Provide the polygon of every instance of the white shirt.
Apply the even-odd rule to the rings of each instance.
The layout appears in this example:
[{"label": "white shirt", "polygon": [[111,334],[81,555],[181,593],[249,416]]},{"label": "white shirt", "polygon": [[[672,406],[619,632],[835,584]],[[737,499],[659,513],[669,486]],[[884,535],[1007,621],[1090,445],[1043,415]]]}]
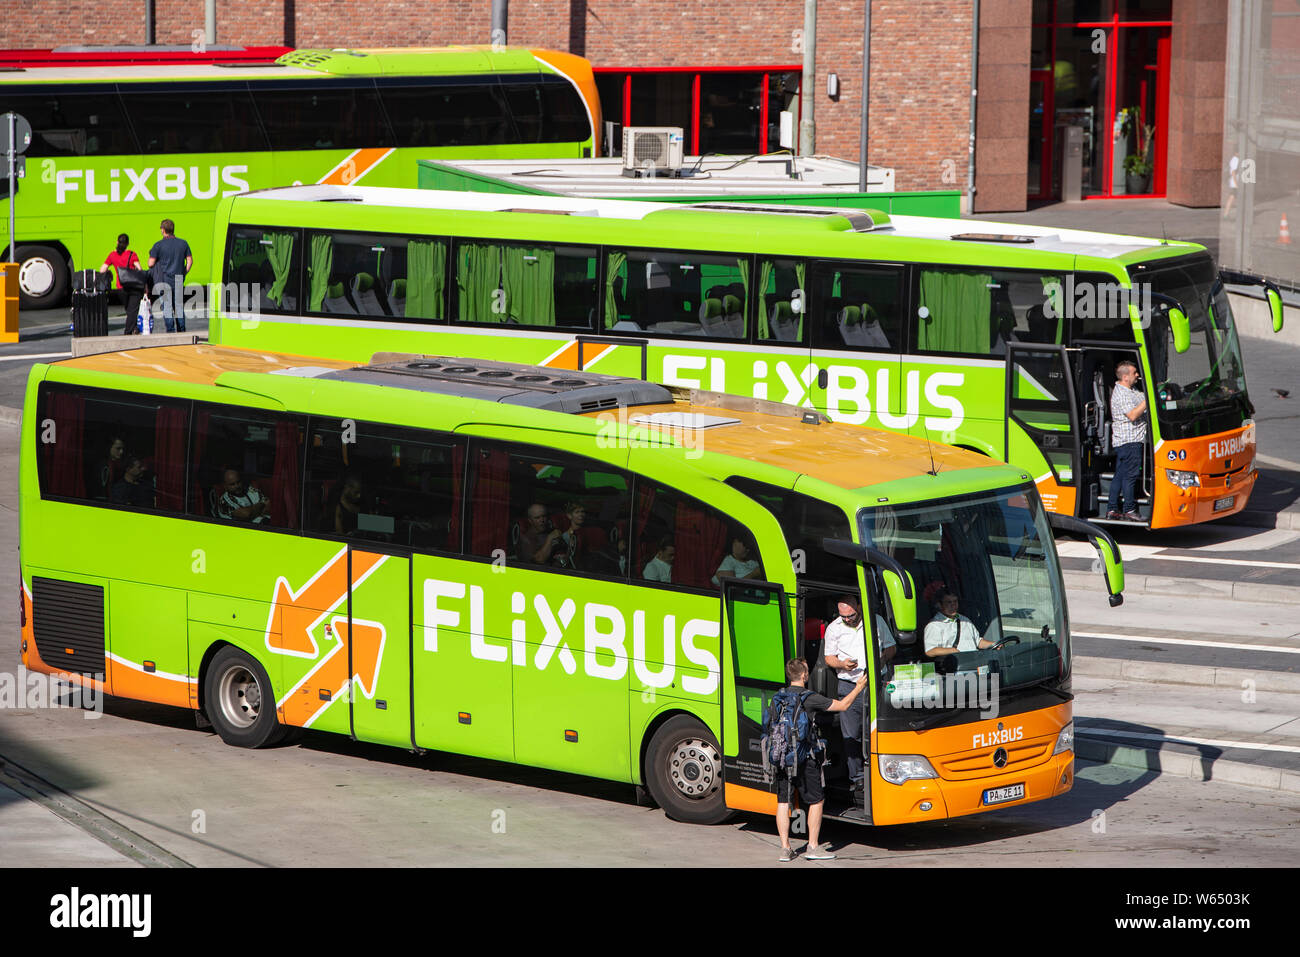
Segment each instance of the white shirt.
[{"label": "white shirt", "polygon": [[978,650],[980,637],[977,627],[966,616],[958,614],[956,622],[939,612],[926,626],[924,636],[924,646],[926,651],[935,648],[952,647],[956,645],[958,651],[971,651]]},{"label": "white shirt", "polygon": [[721,563],[712,580],[713,584],[720,585],[719,575],[724,572],[729,572],[731,577],[744,578],[758,568],[759,564],[757,560],[749,560],[741,561],[735,558],[734,555],[728,554]]},{"label": "white shirt", "polygon": [[827,626],[824,637],[823,654],[827,656],[855,660],[858,664],[853,670],[837,671],[837,676],[843,679],[855,682],[864,674],[864,666],[866,661],[865,632],[862,622],[855,628],[849,626],[842,617],[838,617]]},{"label": "white shirt", "polygon": [[671,565],[663,561],[656,554],[646,565],[643,571],[643,580],[671,583]]}]

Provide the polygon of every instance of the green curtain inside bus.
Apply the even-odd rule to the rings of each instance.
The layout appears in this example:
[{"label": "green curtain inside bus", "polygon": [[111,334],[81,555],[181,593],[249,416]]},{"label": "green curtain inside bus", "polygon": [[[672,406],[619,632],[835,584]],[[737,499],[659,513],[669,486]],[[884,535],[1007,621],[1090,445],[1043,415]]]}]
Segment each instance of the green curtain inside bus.
[{"label": "green curtain inside bus", "polygon": [[921,270],[919,306],[928,310],[928,316],[918,319],[917,347],[922,350],[955,352],[979,355],[987,354],[989,350],[989,320],[992,304],[990,285],[993,279],[989,274]]},{"label": "green curtain inside bus", "polygon": [[444,319],[443,307],[447,250],[443,243],[435,241],[413,241],[407,245],[407,271],[405,315],[413,318]]},{"label": "green curtain inside bus", "polygon": [[292,262],[293,236],[289,233],[265,233],[262,238],[271,244],[264,247],[274,275],[274,281],[267,295],[269,299],[283,309],[283,297],[290,273]]},{"label": "green curtain inside bus", "polygon": [[555,251],[549,248],[508,246],[503,248],[501,269],[506,293],[506,307],[509,318],[522,325],[555,326]]},{"label": "green curtain inside bus", "polygon": [[769,260],[761,260],[758,293],[758,307],[757,330],[759,340],[765,340],[771,337],[769,325],[768,306],[768,295],[775,295],[775,271],[774,264]]},{"label": "green curtain inside bus", "polygon": [[333,262],[333,248],[331,236],[324,234],[312,235],[311,244],[311,259],[309,267],[309,312],[320,312],[328,288]]},{"label": "green curtain inside bus", "polygon": [[616,291],[619,279],[623,280],[625,293],[626,276],[624,272],[627,258],[626,253],[610,251],[607,256],[604,325],[606,329],[612,328],[619,320]]},{"label": "green curtain inside bus", "polygon": [[501,251],[499,247],[465,242],[459,245],[457,276],[459,295],[459,321],[489,323],[506,321],[504,296],[501,290]]}]

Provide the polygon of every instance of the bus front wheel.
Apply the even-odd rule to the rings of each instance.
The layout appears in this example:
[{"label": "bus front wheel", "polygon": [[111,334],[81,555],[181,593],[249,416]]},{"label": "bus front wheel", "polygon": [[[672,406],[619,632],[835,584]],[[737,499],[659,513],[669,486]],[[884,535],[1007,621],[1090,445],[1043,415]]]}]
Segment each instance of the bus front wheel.
[{"label": "bus front wheel", "polygon": [[258,748],[274,743],[284,737],[286,729],[277,721],[275,699],[269,678],[260,664],[244,652],[228,645],[217,653],[209,666],[205,681],[205,710],[210,721],[224,742],[229,745],[248,748]]},{"label": "bus front wheel", "polygon": [[722,755],[715,738],[699,720],[679,714],[665,722],[655,733],[648,746],[646,758],[646,782],[652,796],[670,818],[687,823],[710,824],[719,823],[731,815],[724,802]]},{"label": "bus front wheel", "polygon": [[66,259],[58,250],[45,246],[18,246],[16,253],[18,264],[18,281],[21,309],[40,309],[58,307],[66,299],[70,284],[70,275]]}]

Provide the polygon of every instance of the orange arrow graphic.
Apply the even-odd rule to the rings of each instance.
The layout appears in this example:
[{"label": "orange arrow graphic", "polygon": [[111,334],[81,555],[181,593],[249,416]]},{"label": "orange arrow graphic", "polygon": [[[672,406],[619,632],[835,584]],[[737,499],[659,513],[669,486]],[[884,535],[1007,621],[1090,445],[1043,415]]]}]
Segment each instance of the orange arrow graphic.
[{"label": "orange arrow graphic", "polygon": [[[369,698],[374,696],[386,633],[383,625],[378,622],[354,620],[350,628],[346,617],[334,617],[329,630],[341,640],[284,698],[279,707],[280,719],[283,724],[307,727],[332,703],[347,691],[350,678],[355,678],[362,694]],[[352,675],[349,674],[347,649],[352,644]],[[322,698],[321,691],[328,692],[328,697]]]},{"label": "orange arrow graphic", "polygon": [[[295,594],[283,575],[277,579],[272,608],[265,637],[267,648],[280,653],[314,659],[320,654],[314,632],[329,613],[347,598],[347,561],[348,551],[345,546]],[[353,584],[358,584],[385,556],[354,551],[352,564]]]}]

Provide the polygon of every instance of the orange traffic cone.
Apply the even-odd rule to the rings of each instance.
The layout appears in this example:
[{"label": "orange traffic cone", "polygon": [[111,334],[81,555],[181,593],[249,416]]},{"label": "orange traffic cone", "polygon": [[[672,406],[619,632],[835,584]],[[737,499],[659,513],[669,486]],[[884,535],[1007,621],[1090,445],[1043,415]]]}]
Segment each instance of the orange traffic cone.
[{"label": "orange traffic cone", "polygon": [[1280,244],[1285,245],[1291,244],[1291,239],[1287,217],[1284,212],[1281,217],[1278,240]]}]

